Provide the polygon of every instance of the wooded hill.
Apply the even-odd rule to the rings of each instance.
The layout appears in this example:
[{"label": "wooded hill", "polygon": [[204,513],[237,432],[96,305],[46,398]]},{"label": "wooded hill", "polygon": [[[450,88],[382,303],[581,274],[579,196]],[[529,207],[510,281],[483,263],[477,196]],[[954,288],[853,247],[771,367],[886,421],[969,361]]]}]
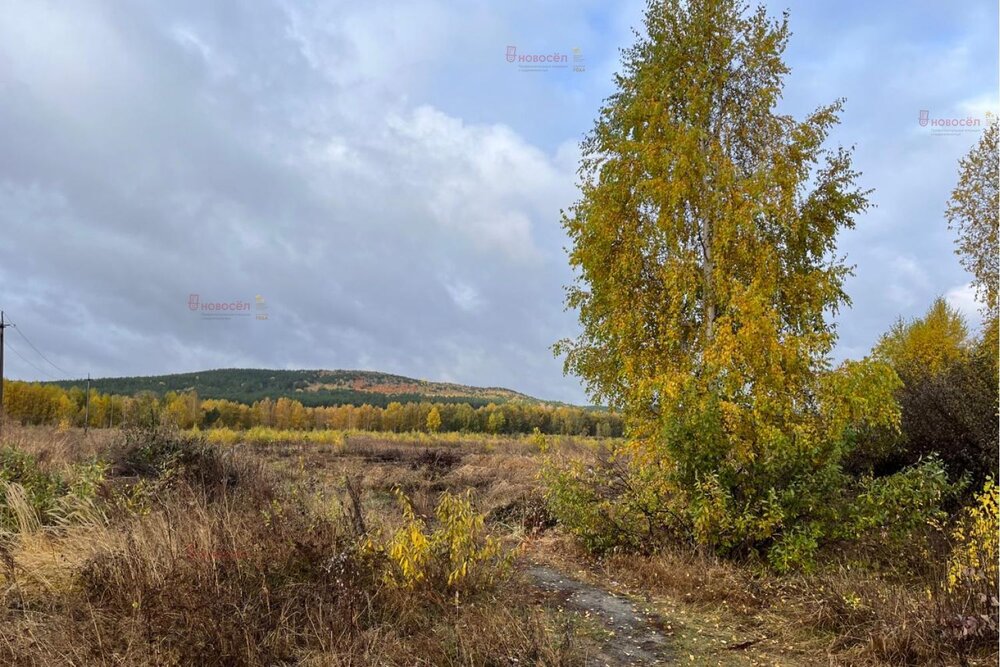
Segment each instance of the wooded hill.
[{"label": "wooded hill", "polygon": [[[369,405],[383,407],[392,402],[466,403],[476,407],[513,401],[536,403],[551,403],[508,389],[496,387],[476,387],[452,383],[434,382],[374,371],[332,370],[217,369],[190,373],[112,378],[91,379],[91,386],[104,393],[132,396],[140,392],[149,391],[161,396],[167,392],[196,391],[201,398],[225,399],[247,404],[267,398],[274,400],[285,397],[297,400],[305,406]],[[48,383],[66,388],[86,386],[86,380],[68,380]]]}]

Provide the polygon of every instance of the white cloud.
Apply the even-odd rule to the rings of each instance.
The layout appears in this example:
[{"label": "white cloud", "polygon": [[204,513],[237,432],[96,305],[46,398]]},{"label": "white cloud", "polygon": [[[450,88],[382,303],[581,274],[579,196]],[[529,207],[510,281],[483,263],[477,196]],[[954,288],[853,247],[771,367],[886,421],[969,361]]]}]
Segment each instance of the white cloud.
[{"label": "white cloud", "polygon": [[896,255],[883,268],[883,279],[885,287],[885,294],[898,308],[905,309],[909,308],[920,302],[921,296],[930,285],[925,271],[912,256]]},{"label": "white cloud", "polygon": [[957,105],[958,109],[969,117],[981,119],[986,118],[987,114],[992,114],[995,116],[1000,108],[1000,103],[995,93],[991,94],[979,95],[962,100]]},{"label": "white cloud", "polygon": [[977,300],[974,286],[970,283],[950,288],[945,294],[945,299],[949,305],[959,311],[970,325],[977,328],[981,320],[980,304]]},{"label": "white cloud", "polygon": [[472,286],[468,284],[460,282],[454,282],[452,283],[446,283],[445,287],[452,300],[462,309],[466,311],[476,311],[482,304],[482,300],[477,290]]}]

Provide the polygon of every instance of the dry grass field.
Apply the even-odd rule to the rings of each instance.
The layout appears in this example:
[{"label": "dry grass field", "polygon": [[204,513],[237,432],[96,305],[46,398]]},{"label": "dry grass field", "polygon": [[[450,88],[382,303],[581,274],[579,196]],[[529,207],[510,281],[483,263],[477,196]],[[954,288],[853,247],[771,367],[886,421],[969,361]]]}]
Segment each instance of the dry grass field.
[{"label": "dry grass field", "polygon": [[172,431],[91,431],[7,428],[0,465],[4,501],[0,502],[0,665],[479,665],[694,664],[698,665],[985,664],[996,661],[987,648],[962,656],[937,637],[929,598],[918,577],[875,576],[833,559],[810,576],[777,576],[751,564],[733,564],[688,551],[590,557],[549,517],[538,473],[544,450],[587,458],[602,446],[598,441],[567,438],[414,437],[351,433],[328,439],[209,443],[204,437]]}]

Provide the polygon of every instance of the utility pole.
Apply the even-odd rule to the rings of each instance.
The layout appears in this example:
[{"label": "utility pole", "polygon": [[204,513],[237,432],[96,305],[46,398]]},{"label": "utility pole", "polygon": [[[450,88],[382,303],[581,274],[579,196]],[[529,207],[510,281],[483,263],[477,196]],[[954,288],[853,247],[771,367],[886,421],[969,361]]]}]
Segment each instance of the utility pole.
[{"label": "utility pole", "polygon": [[84,432],[85,436],[88,432],[89,424],[89,414],[90,392],[90,375],[88,372],[87,379],[86,401],[85,406],[85,417]]},{"label": "utility pole", "polygon": [[5,417],[3,402],[3,372],[4,350],[4,331],[6,327],[14,325],[9,324],[4,321],[4,314],[2,310],[0,310],[0,433],[2,433]]}]

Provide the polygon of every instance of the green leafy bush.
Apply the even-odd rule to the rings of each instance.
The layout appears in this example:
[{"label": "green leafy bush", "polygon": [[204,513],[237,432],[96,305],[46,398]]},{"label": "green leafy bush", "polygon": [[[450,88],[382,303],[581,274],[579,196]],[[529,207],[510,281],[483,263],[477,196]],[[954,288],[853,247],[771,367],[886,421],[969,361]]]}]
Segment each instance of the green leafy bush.
[{"label": "green leafy bush", "polygon": [[807,482],[789,483],[758,489],[725,480],[723,471],[701,475],[689,490],[677,484],[671,489],[662,481],[669,478],[660,467],[638,465],[621,454],[588,460],[548,458],[543,469],[547,500],[552,514],[589,549],[598,553],[615,550],[651,551],[672,540],[681,540],[726,556],[762,555],[778,571],[812,569],[819,548],[830,542],[869,539],[898,550],[919,535],[941,530],[947,517],[941,506],[964,485],[950,482],[941,461],[934,457],[888,477],[855,479],[834,468],[810,477]]},{"label": "green leafy bush", "polygon": [[845,523],[844,537],[856,538],[876,529],[881,539],[899,543],[910,538],[919,528],[927,526],[940,531],[948,515],[941,509],[947,498],[963,487],[963,483],[950,483],[944,466],[938,457],[933,457],[890,476],[878,478],[864,477],[858,483],[858,492],[851,506],[849,522]]},{"label": "green leafy bush", "polygon": [[641,511],[641,494],[634,491],[640,480],[634,478],[630,469],[606,457],[588,460],[547,457],[542,467],[542,476],[546,489],[545,496],[551,513],[590,550],[598,553],[619,549],[637,550],[653,546],[650,532],[658,527]]},{"label": "green leafy bush", "polygon": [[[68,492],[68,485],[60,476],[43,470],[33,456],[11,447],[0,448],[0,481],[18,485],[24,490],[23,496],[30,508],[41,523],[49,523],[55,521],[59,504],[57,500]],[[17,517],[8,497],[8,493],[0,493],[0,528],[14,531],[18,526]]]},{"label": "green leafy bush", "polygon": [[997,322],[992,319],[978,338],[971,337],[959,312],[938,298],[923,317],[907,322],[899,321],[880,341],[874,352],[893,366],[903,382],[896,393],[901,411],[901,431],[896,437],[880,432],[856,453],[852,462],[854,468],[884,475],[898,471],[931,455],[939,456],[954,481],[968,475],[973,489],[980,488],[988,477],[996,478],[998,474],[997,443],[1000,433],[998,429]]},{"label": "green leafy bush", "polygon": [[104,478],[106,466],[99,461],[71,465],[61,472],[46,471],[34,456],[11,447],[0,448],[0,530],[18,530],[27,518],[32,525],[49,525],[81,518],[89,514],[85,510],[91,507]]}]

